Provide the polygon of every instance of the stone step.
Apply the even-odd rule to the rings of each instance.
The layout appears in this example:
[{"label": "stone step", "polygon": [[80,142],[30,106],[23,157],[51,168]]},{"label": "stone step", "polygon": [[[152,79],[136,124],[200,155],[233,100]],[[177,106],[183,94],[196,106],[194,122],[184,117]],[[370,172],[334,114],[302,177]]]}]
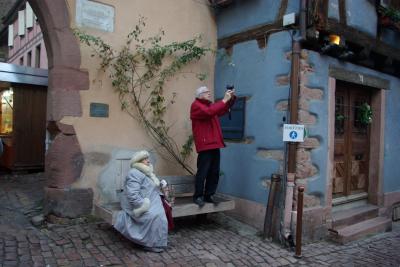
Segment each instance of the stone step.
[{"label": "stone step", "polygon": [[392,227],[392,221],[385,217],[378,217],[370,219],[336,230],[338,231],[331,231],[332,240],[337,242],[343,244],[371,235],[388,231],[390,231]]},{"label": "stone step", "polygon": [[374,205],[367,204],[359,207],[349,208],[351,209],[338,210],[332,213],[332,225],[333,229],[337,230],[343,227],[350,225],[355,224],[362,221],[373,218],[378,216],[379,211],[379,207]]}]

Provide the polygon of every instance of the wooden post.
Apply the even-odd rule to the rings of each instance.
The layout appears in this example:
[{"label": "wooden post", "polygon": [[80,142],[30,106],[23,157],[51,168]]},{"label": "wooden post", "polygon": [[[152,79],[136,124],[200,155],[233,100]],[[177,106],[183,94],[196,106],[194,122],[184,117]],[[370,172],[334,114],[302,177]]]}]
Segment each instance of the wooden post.
[{"label": "wooden post", "polygon": [[297,209],[297,214],[296,233],[296,247],[295,256],[296,258],[300,258],[302,257],[301,252],[302,229],[302,225],[303,205],[303,198],[304,186],[299,186],[298,189]]},{"label": "wooden post", "polygon": [[280,182],[281,178],[279,174],[272,174],[271,179],[271,184],[270,189],[267,206],[264,222],[264,227],[263,236],[264,238],[271,237],[272,235],[271,231],[272,233],[273,214],[275,203],[276,195],[279,189]]}]

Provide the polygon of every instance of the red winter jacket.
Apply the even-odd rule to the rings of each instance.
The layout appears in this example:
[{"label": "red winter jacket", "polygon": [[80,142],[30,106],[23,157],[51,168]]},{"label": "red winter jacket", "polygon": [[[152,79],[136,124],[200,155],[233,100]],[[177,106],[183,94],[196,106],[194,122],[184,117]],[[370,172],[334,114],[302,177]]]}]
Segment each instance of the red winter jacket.
[{"label": "red winter jacket", "polygon": [[231,100],[226,103],[225,104],[222,100],[215,103],[211,103],[210,101],[202,99],[197,99],[192,103],[190,113],[190,117],[192,121],[192,126],[193,136],[197,152],[225,147],[225,143],[224,143],[221,129],[220,124],[218,117],[224,115],[234,103],[236,98],[234,95]]}]

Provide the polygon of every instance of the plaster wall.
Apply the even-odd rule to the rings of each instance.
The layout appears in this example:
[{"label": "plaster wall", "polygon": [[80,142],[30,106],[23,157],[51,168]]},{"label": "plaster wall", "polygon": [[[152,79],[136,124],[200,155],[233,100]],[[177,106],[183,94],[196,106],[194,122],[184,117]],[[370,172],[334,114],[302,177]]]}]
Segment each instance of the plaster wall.
[{"label": "plaster wall", "polygon": [[[233,1],[230,5],[217,11],[218,37],[219,38],[228,36],[232,34],[240,32],[260,25],[274,22],[278,13],[281,3],[281,1],[271,0],[254,0],[250,1],[242,0]],[[242,15],[244,14],[252,14],[250,15]],[[292,2],[297,2],[295,1],[289,1]]]},{"label": "plaster wall", "polygon": [[346,17],[347,25],[351,26],[372,36],[375,37],[377,33],[377,15],[375,7],[374,1],[345,0],[346,12]]},{"label": "plaster wall", "polygon": [[[99,70],[99,60],[95,57],[91,57],[91,49],[84,45],[80,45],[82,58],[81,63],[81,69],[87,69],[89,74],[90,88],[80,92],[82,111],[82,117],[65,116],[60,122],[74,127],[85,161],[80,179],[74,183],[72,187],[94,188],[96,201],[110,197],[99,195],[105,185],[103,180],[112,180],[116,172],[116,157],[130,157],[135,150],[146,149],[154,151],[154,145],[140,125],[124,112],[122,112],[118,97],[114,91],[107,73]],[[182,1],[178,0],[166,1],[142,1],[138,0],[130,1],[100,1],[115,8],[115,14],[114,32],[105,32],[90,28],[80,28],[92,35],[101,37],[105,42],[116,48],[124,44],[126,36],[136,26],[140,16],[146,17],[146,26],[144,30],[144,36],[156,35],[161,27],[166,32],[162,42],[183,41],[192,38],[197,35],[201,34],[203,38],[203,45],[216,46],[216,27],[212,11],[206,1]],[[184,75],[179,75],[168,82],[165,89],[168,98],[173,92],[177,93],[177,103],[172,106],[167,115],[167,120],[174,124],[172,135],[176,138],[178,144],[182,144],[191,132],[191,123],[189,117],[189,111],[190,105],[194,98],[195,89],[204,84],[213,89],[214,65],[214,55],[210,53],[199,61],[183,69]],[[185,174],[182,168],[161,158],[158,154],[154,153],[155,168],[158,175],[179,174]],[[93,102],[109,104],[109,118],[104,118],[89,117],[90,105]],[[75,0],[69,0],[68,3],[71,20],[71,27],[76,27],[75,20]],[[208,79],[202,82],[197,79],[193,73],[207,73]],[[191,158],[191,163],[194,168],[195,154]],[[110,167],[114,171],[109,172]]]},{"label": "plaster wall", "polygon": [[[270,36],[267,47],[263,49],[259,48],[256,41],[251,41],[235,45],[232,52],[232,56],[225,56],[217,58],[216,66],[215,87],[217,97],[222,97],[226,84],[234,83],[238,96],[247,96],[246,109],[245,135],[249,142],[235,143],[227,143],[227,147],[222,150],[221,168],[224,174],[221,178],[219,189],[224,193],[265,204],[267,200],[268,185],[272,173],[279,173],[283,171],[279,158],[282,154],[284,145],[282,141],[282,121],[287,112],[276,110],[277,103],[288,98],[289,86],[276,84],[277,77],[290,73],[290,61],[285,54],[291,50],[291,40],[288,32],[280,32]],[[271,155],[276,154],[278,159]]]}]

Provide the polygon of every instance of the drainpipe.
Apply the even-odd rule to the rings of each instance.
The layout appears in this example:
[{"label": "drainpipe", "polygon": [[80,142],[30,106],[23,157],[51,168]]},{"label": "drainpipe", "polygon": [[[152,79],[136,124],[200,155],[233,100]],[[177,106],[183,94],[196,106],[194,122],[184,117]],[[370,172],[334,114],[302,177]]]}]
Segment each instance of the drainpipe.
[{"label": "drainpipe", "polygon": [[[299,87],[300,65],[301,41],[306,40],[306,15],[307,9],[306,4],[307,0],[301,0],[299,25],[300,31],[300,38],[295,38],[292,43],[291,72],[290,83],[289,116],[290,117],[289,122],[291,124],[298,124]],[[292,142],[288,144],[288,160],[286,191],[284,212],[283,231],[284,238],[287,240],[291,237],[291,224],[292,218],[291,218],[293,207],[293,193],[296,170],[296,161],[297,143]]]}]

